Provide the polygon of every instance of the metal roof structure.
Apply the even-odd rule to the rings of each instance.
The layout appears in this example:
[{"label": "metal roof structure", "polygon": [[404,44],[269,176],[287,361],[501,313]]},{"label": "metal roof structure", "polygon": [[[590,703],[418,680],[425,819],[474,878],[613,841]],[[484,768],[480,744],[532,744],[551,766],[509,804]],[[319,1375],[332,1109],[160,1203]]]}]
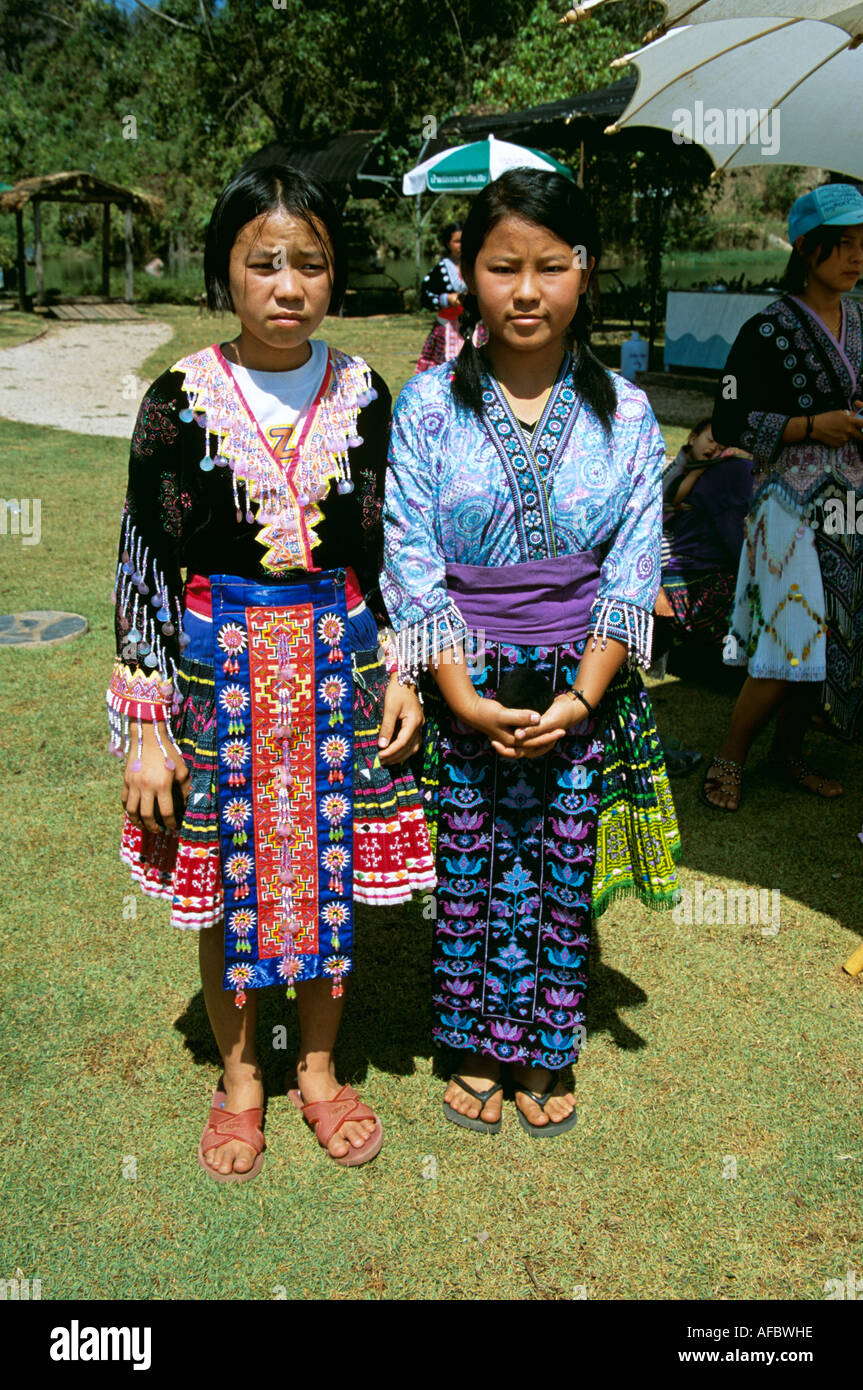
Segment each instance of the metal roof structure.
[{"label": "metal roof structure", "polygon": [[[467,140],[486,137],[490,133],[518,142],[547,144],[575,150],[587,138],[600,138],[606,125],[620,117],[635,90],[636,78],[627,76],[605,88],[521,110],[480,114],[473,112],[451,116],[439,125],[437,138],[426,142],[420,158],[425,158]],[[358,196],[374,196],[374,184],[398,186],[401,176],[386,175],[376,166],[375,147],[382,132],[374,130],[358,130],[300,145],[287,141],[271,141],[244,162],[243,168],[260,167],[275,160],[284,160],[317,177],[333,193],[343,195],[349,191]],[[641,131],[638,143],[650,142],[654,132]]]},{"label": "metal roof structure", "polygon": [[438,129],[442,136],[461,138],[491,133],[517,142],[529,139],[532,145],[540,139],[560,147],[574,146],[590,132],[601,134],[605,126],[622,114],[637,85],[636,78],[627,76],[604,88],[584,93],[578,93],[566,98],[515,111],[481,114],[460,114],[446,119]]}]

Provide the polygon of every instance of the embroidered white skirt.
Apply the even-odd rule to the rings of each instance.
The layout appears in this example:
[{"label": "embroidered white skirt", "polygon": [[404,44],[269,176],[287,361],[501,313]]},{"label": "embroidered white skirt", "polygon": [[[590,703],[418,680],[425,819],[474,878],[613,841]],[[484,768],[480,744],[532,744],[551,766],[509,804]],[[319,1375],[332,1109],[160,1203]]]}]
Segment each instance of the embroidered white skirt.
[{"label": "embroidered white skirt", "polygon": [[821,572],[813,533],[798,508],[781,495],[765,494],[747,517],[730,630],[723,653],[726,665],[747,666],[749,675],[759,679],[778,679],[799,682],[822,682],[826,675],[826,608]]}]

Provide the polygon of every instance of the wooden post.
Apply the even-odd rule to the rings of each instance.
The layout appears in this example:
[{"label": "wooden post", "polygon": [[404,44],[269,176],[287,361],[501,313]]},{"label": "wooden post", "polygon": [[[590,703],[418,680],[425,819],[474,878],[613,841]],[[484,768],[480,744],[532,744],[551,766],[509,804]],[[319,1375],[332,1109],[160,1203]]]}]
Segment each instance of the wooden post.
[{"label": "wooden post", "polygon": [[28,305],[26,282],[26,263],[23,218],[23,210],[19,208],[15,210],[16,226],[16,259],[18,283],[18,303],[21,311],[27,311]]},{"label": "wooden post", "polygon": [[44,272],[41,223],[41,207],[39,198],[33,198],[35,257],[36,301],[39,305],[44,304]]},{"label": "wooden post", "polygon": [[133,259],[132,254],[132,209],[131,204],[127,204],[124,211],[125,272],[125,302],[134,303]]},{"label": "wooden post", "polygon": [[103,204],[101,262],[101,293],[105,298],[110,298],[110,239],[111,235],[110,202]]},{"label": "wooden post", "polygon": [[661,207],[662,191],[658,186],[653,192],[652,203],[652,237],[649,258],[648,280],[649,284],[648,371],[653,370],[654,341],[657,334],[659,313],[658,297],[661,277],[663,232]]}]

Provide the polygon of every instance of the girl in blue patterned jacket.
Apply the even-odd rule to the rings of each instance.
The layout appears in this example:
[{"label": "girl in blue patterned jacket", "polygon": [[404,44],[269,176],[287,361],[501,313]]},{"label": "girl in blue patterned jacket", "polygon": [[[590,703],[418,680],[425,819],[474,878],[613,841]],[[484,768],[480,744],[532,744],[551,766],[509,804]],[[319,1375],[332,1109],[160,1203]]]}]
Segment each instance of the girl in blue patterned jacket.
[{"label": "girl in blue patterned jacket", "polygon": [[666,907],[676,899],[677,825],[651,709],[635,667],[650,665],[652,614],[660,582],[663,440],[644,393],[603,368],[589,351],[586,288],[600,249],[595,221],[582,191],[561,174],[514,169],[479,194],[462,233],[468,331],[481,319],[490,337],[482,352],[468,342],[456,362],[431,369],[405,385],[395,408],[386,489],[384,599],[396,631],[401,671],[411,677],[427,671],[426,717],[437,730],[438,834],[434,977],[434,1038],[466,1057],[444,1096],[446,1117],[468,1128],[495,1132],[501,1127],[501,1067],[511,1067],[520,1122],[533,1136],[560,1134],[575,1124],[575,1097],[556,1075],[576,1059],[584,1032],[590,920],[615,898],[632,893],[651,906]]}]

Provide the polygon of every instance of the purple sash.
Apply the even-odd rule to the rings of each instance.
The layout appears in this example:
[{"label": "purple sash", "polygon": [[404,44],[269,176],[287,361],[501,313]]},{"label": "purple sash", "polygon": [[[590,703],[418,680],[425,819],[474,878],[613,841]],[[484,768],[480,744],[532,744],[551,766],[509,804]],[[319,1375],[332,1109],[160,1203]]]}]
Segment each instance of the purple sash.
[{"label": "purple sash", "polygon": [[506,565],[478,566],[449,563],[445,569],[449,595],[457,605],[469,629],[482,631],[488,640],[529,645],[554,646],[585,637],[600,575],[600,551],[590,550],[569,555]]}]

